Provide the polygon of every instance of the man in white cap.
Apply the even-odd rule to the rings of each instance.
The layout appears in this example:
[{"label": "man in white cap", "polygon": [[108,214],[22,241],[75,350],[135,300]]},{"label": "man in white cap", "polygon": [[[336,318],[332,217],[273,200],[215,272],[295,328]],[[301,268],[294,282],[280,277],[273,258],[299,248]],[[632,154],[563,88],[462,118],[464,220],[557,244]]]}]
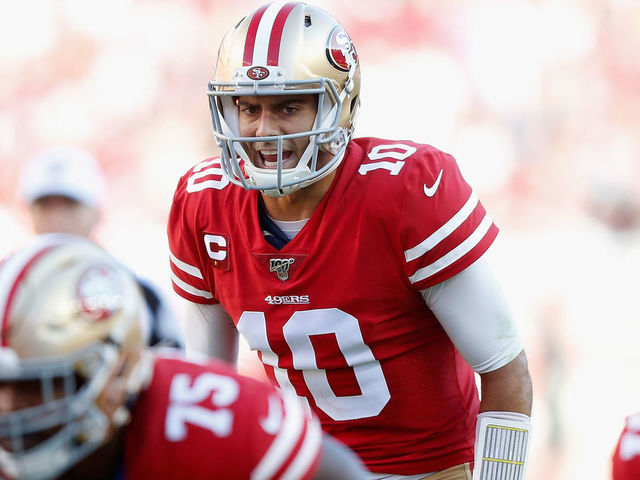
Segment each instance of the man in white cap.
[{"label": "man in white cap", "polygon": [[[99,219],[105,196],[106,182],[98,162],[89,152],[73,147],[54,147],[39,152],[30,159],[22,172],[21,193],[28,206],[35,234],[64,233],[90,237]],[[149,342],[151,345],[160,344],[182,348],[184,344],[182,332],[176,317],[156,287],[147,280],[137,277],[151,314],[152,322]]]},{"label": "man in white cap", "polygon": [[97,162],[92,155],[87,152],[75,148],[57,147],[40,152],[29,161],[23,173],[22,182],[22,194],[29,207],[34,230],[38,234],[55,232],[70,233],[88,237],[94,228],[99,218],[99,213],[105,191],[105,181]]}]

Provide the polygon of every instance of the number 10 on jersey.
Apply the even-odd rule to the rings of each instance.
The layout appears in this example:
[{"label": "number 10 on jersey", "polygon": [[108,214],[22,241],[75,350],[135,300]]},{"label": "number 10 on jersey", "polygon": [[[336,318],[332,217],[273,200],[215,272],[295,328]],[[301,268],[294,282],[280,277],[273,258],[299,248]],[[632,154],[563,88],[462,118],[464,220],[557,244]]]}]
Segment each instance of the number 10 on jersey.
[{"label": "number 10 on jersey", "polygon": [[[283,328],[283,335],[292,353],[293,369],[301,371],[306,385],[317,406],[334,420],[349,420],[377,416],[388,402],[391,396],[380,363],[373,355],[369,347],[364,343],[358,320],[354,317],[336,308],[299,311],[294,313],[285,324]],[[347,365],[351,367],[361,392],[359,395],[341,396],[336,395],[330,385],[326,370],[318,368],[315,351],[311,341],[311,335],[333,334]],[[275,377],[282,389],[296,390],[291,383],[287,369],[281,367],[276,353],[272,350],[268,341],[265,314],[261,312],[243,312],[237,326],[252,349],[261,352],[263,363],[274,368]]]}]

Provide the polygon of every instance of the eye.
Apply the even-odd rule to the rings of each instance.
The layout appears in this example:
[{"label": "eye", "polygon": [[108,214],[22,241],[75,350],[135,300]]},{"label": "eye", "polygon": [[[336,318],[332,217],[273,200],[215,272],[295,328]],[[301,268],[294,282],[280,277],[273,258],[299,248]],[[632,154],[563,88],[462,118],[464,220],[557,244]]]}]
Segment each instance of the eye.
[{"label": "eye", "polygon": [[248,104],[242,104],[239,106],[239,110],[244,113],[249,114],[254,114],[258,112],[259,108],[256,106]]}]

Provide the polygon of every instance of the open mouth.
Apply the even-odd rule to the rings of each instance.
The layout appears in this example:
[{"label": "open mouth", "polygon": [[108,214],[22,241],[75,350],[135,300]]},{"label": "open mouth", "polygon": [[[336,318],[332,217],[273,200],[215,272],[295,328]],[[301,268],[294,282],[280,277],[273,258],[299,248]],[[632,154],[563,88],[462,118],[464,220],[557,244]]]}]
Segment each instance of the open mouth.
[{"label": "open mouth", "polygon": [[[277,169],[278,163],[278,150],[258,150],[258,167],[268,169]],[[294,168],[297,164],[298,158],[294,155],[292,151],[284,150],[282,153],[282,169]]]}]

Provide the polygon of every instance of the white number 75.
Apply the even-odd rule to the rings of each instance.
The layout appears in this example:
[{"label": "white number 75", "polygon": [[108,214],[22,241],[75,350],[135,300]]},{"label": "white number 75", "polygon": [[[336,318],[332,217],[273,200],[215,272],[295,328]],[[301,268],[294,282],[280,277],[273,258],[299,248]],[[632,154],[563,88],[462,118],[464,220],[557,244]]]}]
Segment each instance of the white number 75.
[{"label": "white number 75", "polygon": [[[192,385],[192,379],[190,375],[183,373],[177,374],[173,377],[170,389],[170,401],[165,422],[165,434],[168,440],[175,442],[183,440],[187,433],[186,424],[189,423],[209,430],[219,437],[225,437],[231,433],[233,425],[233,413],[230,409],[226,408],[236,401],[239,393],[238,383],[232,378],[208,372],[196,377]],[[197,405],[210,396],[212,406],[216,408],[215,410]]]}]

